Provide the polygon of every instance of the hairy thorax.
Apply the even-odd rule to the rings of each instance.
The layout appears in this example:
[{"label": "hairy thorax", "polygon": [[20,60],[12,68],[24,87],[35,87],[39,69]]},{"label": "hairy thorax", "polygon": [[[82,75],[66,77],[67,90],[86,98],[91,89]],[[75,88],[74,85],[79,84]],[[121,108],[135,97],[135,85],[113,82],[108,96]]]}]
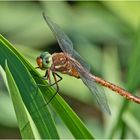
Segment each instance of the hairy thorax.
[{"label": "hairy thorax", "polygon": [[72,59],[69,55],[69,57],[67,56],[63,53],[54,53],[53,55],[52,53],[53,64],[51,68],[53,72],[54,71],[55,71],[70,75],[71,76],[73,76],[77,78],[80,78],[80,76],[78,72],[74,66],[72,64],[71,58]]}]

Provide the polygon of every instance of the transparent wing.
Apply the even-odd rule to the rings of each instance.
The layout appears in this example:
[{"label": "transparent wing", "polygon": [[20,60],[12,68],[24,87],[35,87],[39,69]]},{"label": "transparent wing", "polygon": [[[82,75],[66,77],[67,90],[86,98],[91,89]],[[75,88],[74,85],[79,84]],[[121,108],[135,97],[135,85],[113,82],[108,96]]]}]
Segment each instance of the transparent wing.
[{"label": "transparent wing", "polygon": [[85,69],[88,71],[90,71],[90,67],[82,58],[79,54],[79,53],[74,50],[73,49],[73,53],[72,57],[80,63],[84,68]]},{"label": "transparent wing", "polygon": [[91,92],[96,98],[98,103],[101,107],[103,111],[108,113],[110,115],[111,114],[107,101],[104,90],[103,89],[100,85],[96,84],[97,83],[93,80],[89,78],[82,76],[81,77],[81,78],[84,83],[89,89]]},{"label": "transparent wing", "polygon": [[46,13],[43,13],[43,16],[46,22],[55,36],[57,40],[60,47],[64,53],[68,54],[72,57],[76,59],[85,69],[89,71],[90,67],[81,57],[73,48],[73,44],[71,40],[69,38],[56,23],[53,22],[49,17],[44,14]]},{"label": "transparent wing", "polygon": [[72,42],[68,37],[57,24],[52,21],[49,17],[44,14],[46,13],[43,13],[43,16],[46,22],[50,28],[51,30],[54,34],[60,46],[60,47],[63,51],[63,52],[67,53],[71,55],[73,54],[73,46]]},{"label": "transparent wing", "polygon": [[83,82],[89,89],[93,95],[94,95],[97,100],[98,104],[101,106],[102,110],[110,115],[111,113],[111,112],[108,105],[106,95],[105,97],[105,93],[103,87],[102,87],[96,83],[96,81],[92,78],[94,77],[91,77],[89,73],[82,68],[81,66],[76,63],[74,63],[75,66],[78,71]]}]

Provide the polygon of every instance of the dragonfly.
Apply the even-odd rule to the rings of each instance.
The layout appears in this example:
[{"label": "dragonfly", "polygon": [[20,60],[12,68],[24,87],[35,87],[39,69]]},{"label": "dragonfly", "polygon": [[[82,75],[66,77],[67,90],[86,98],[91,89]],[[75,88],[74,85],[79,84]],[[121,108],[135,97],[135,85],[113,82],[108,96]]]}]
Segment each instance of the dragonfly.
[{"label": "dragonfly", "polygon": [[[51,101],[56,94],[57,94],[59,90],[59,86],[58,84],[62,79],[62,78],[58,73],[58,72],[72,76],[78,79],[81,79],[83,82],[88,88],[97,100],[98,103],[103,111],[109,114],[111,114],[111,113],[103,87],[105,87],[117,93],[127,99],[137,103],[140,104],[140,98],[131,94],[124,89],[116,85],[105,80],[90,73],[90,68],[89,66],[78,53],[74,50],[72,41],[69,38],[56,23],[53,22],[48,16],[43,13],[43,17],[45,21],[46,22],[56,38],[60,47],[63,52],[50,54],[51,53],[45,52],[41,53],[41,55],[37,57],[36,62],[37,60],[38,67],[36,68],[40,68],[42,70],[46,70],[46,72],[44,78],[45,78],[50,81],[49,82],[51,86],[56,84],[57,89],[55,93],[51,99],[48,101]],[[55,83],[51,84],[50,75],[52,73]]]}]

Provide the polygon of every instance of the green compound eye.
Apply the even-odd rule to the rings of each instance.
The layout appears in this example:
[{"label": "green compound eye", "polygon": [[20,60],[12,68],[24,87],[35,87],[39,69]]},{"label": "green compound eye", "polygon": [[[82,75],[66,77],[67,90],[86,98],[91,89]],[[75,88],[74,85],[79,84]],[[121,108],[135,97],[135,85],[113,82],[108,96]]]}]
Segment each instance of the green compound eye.
[{"label": "green compound eye", "polygon": [[[50,68],[52,64],[52,55],[51,54],[47,52],[45,52],[41,53],[41,55],[36,59],[38,60],[37,63],[40,69],[44,70]],[[40,62],[40,60],[41,60],[41,61]]]}]

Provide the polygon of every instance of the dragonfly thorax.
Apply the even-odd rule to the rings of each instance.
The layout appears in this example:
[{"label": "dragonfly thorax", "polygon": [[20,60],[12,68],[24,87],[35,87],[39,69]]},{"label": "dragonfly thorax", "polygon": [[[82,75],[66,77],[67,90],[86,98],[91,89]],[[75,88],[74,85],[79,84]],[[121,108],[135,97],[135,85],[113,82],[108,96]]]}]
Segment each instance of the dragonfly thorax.
[{"label": "dragonfly thorax", "polygon": [[38,57],[37,57],[36,61],[40,69],[45,70],[49,69],[51,67],[52,63],[52,55],[51,54],[47,52],[42,52],[44,53],[40,53],[42,54]]},{"label": "dragonfly thorax", "polygon": [[65,74],[69,74],[67,75],[73,76],[77,78],[80,78],[80,76],[78,72],[72,63],[73,63],[72,60],[73,58],[69,56],[68,55],[63,53],[63,52],[59,53],[56,53],[52,54],[52,59],[53,63],[51,69],[53,71],[59,72]]}]

